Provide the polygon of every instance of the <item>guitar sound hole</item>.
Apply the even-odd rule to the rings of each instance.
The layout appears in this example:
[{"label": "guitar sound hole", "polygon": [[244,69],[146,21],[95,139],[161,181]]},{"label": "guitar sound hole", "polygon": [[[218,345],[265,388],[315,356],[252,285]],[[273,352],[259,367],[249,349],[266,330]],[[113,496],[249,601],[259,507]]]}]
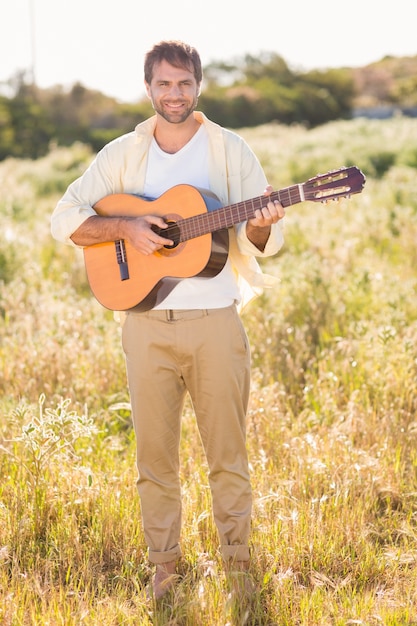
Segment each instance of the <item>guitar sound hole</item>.
[{"label": "guitar sound hole", "polygon": [[164,248],[169,249],[174,249],[179,245],[180,241],[180,230],[175,222],[167,222],[169,226],[165,229],[160,228],[156,226],[152,226],[152,230],[162,237],[171,240],[175,243],[169,245],[165,245]]}]

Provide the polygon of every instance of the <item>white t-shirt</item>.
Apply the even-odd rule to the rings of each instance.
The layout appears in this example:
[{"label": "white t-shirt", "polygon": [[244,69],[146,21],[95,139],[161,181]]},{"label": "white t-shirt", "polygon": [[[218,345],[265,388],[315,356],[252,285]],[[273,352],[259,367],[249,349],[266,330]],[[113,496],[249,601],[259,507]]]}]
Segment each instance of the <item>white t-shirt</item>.
[{"label": "white t-shirt", "polygon": [[[161,150],[154,138],[149,151],[144,191],[144,195],[149,198],[158,198],[166,191],[178,184],[188,184],[201,189],[209,189],[208,164],[208,138],[206,130],[202,124],[198,131],[182,149],[172,155]],[[164,300],[154,308],[161,309],[221,308],[240,301],[240,294],[229,258],[222,271],[214,277],[210,278],[195,277],[182,279]]]}]

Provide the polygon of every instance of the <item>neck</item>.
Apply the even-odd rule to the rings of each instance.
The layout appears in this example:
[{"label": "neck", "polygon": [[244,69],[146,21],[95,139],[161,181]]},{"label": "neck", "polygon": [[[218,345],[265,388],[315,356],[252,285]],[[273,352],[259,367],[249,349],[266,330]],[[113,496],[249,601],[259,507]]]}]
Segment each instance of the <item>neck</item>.
[{"label": "neck", "polygon": [[154,137],[162,151],[173,154],[179,151],[188,143],[198,130],[200,127],[200,123],[191,115],[187,120],[179,124],[173,124],[167,121],[163,118],[157,115],[157,120],[154,132]]}]

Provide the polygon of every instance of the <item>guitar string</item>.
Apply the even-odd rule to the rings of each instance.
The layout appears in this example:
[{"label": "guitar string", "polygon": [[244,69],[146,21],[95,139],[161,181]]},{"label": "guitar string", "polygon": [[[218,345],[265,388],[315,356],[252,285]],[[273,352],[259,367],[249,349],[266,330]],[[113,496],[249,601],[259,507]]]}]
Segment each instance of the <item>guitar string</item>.
[{"label": "guitar string", "polygon": [[[265,196],[259,196],[259,197],[220,208],[210,212],[200,214],[176,221],[176,225],[181,231],[180,241],[185,241],[223,228],[227,228],[237,223],[250,219],[254,216],[256,210],[261,208],[265,203]],[[271,193],[271,199],[277,199],[285,206],[300,202],[300,193],[298,184],[293,186],[279,191],[275,191]]]},{"label": "guitar string", "polygon": [[[179,229],[180,233],[179,243],[223,228],[227,228],[237,223],[244,221],[253,217],[256,210],[263,207],[265,200],[265,195],[244,201],[225,207],[179,220],[173,225],[164,231],[164,235],[168,237]],[[302,184],[297,184],[271,193],[270,199],[278,199],[284,207],[299,203],[305,200],[327,200],[331,196],[336,198],[360,191],[363,185],[358,185],[354,191],[352,186],[346,185],[346,179],[350,179],[357,168],[350,167],[320,175]],[[333,190],[332,194],[320,196],[320,190],[325,180],[324,189]],[[363,174],[359,172],[362,183]],[[341,185],[343,180],[345,184]]]}]

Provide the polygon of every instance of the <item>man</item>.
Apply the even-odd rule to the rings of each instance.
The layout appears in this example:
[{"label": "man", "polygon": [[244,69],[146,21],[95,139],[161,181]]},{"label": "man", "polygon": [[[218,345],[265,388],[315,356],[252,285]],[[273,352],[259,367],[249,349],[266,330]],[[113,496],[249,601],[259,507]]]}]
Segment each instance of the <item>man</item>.
[{"label": "man", "polygon": [[242,138],[210,121],[196,109],[202,80],[201,61],[195,48],[181,42],[167,41],[155,45],[145,57],[145,86],[156,115],[138,125],[135,131],[120,137],[103,148],[83,176],[71,184],[52,215],[52,233],[57,240],[82,247],[102,242],[125,240],[141,254],[149,257],[175,241],[160,235],[167,225],[161,216],[152,213],[152,202],[146,215],[122,217],[98,215],[93,207],[102,197],[116,193],[136,194],[148,198],[156,198],[177,184],[187,184],[213,192],[224,206],[265,194],[265,206],[255,212],[254,217],[229,229],[230,243],[228,259],[223,269],[213,277],[192,276],[185,278],[149,311],[128,310],[123,323],[123,339],[137,448],[138,488],[149,559],[156,567],[153,582],[154,597],[161,598],[175,582],[176,563],[180,556],[181,501],[179,473],[179,448],[181,413],[186,392],[190,394],[208,464],[214,519],[218,530],[222,555],[228,570],[247,571],[249,564],[249,542],[251,507],[251,490],[245,441],[245,423],[250,381],[250,357],[247,338],[236,309],[258,292],[266,281],[254,257],[274,255],[284,242],[279,221],[285,216],[282,206],[267,199],[271,191],[258,160]]}]

